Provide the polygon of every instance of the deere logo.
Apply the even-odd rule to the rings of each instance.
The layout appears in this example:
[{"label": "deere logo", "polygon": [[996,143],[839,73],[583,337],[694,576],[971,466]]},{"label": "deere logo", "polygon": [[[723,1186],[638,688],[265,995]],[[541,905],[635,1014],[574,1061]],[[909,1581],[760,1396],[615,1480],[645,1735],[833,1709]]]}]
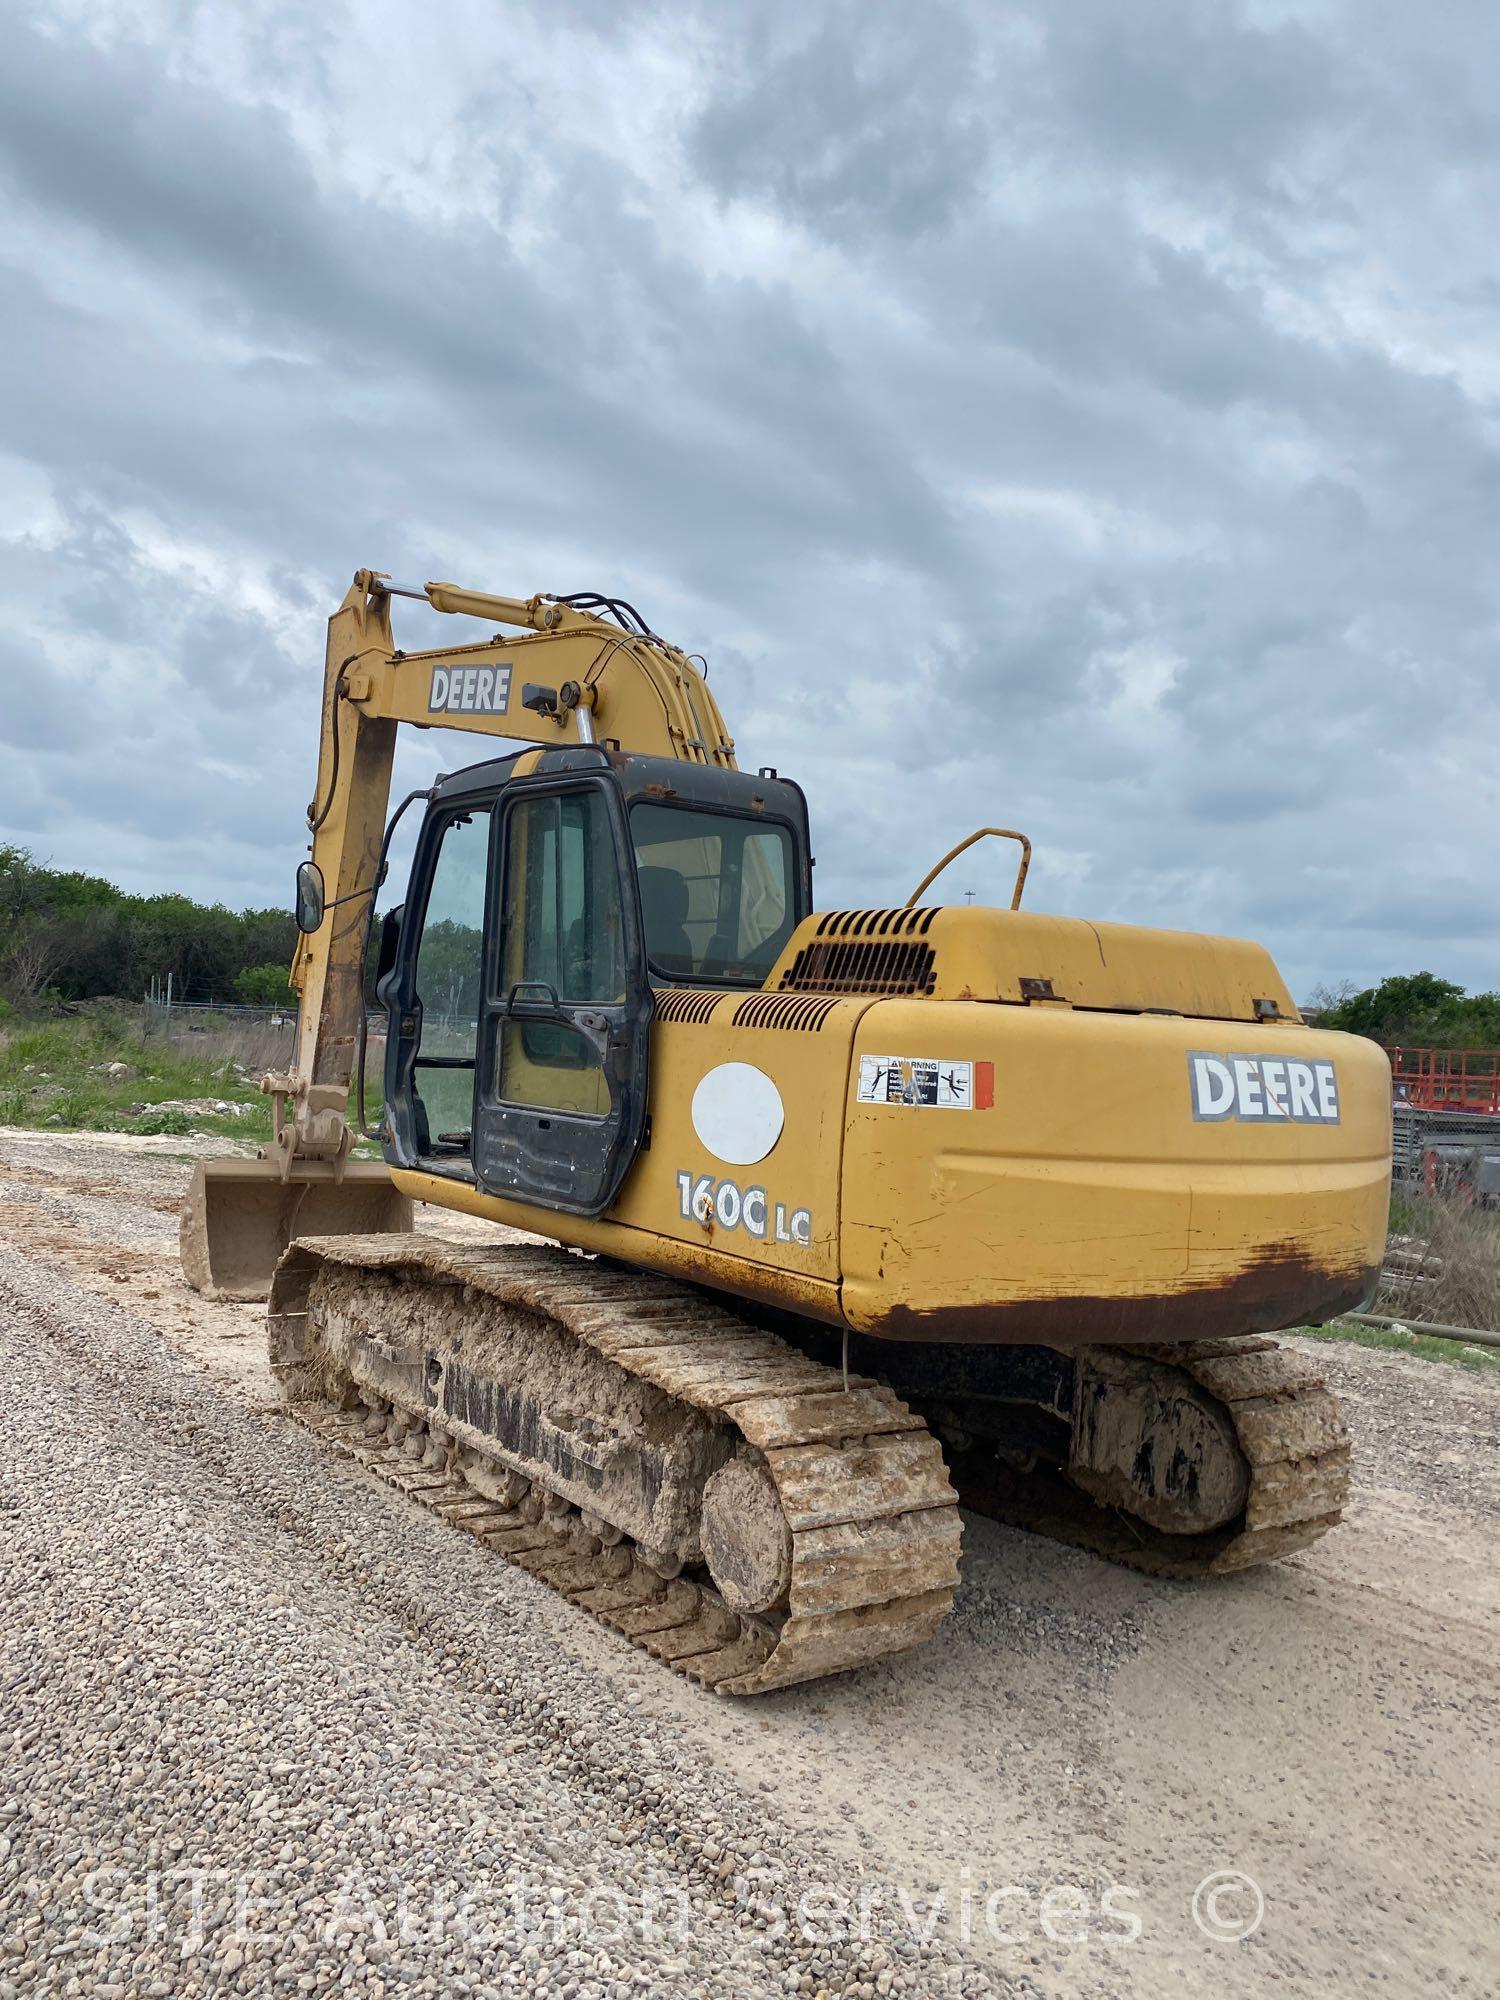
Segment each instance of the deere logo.
[{"label": "deere logo", "polygon": [[1197,1121],[1288,1122],[1330,1124],[1341,1122],[1335,1064],[1326,1060],[1310,1061],[1267,1055],[1221,1055],[1193,1051],[1189,1056],[1193,1114]]},{"label": "deere logo", "polygon": [[503,714],[507,711],[512,668],[509,663],[473,666],[437,666],[432,669],[428,705],[430,713],[480,713]]}]

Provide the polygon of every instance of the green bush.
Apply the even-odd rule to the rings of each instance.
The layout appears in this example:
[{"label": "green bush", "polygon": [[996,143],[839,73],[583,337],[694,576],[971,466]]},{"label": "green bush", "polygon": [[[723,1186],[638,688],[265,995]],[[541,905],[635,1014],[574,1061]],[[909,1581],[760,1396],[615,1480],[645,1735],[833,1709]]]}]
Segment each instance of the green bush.
[{"label": "green bush", "polygon": [[165,1135],[184,1136],[194,1131],[194,1122],[181,1110],[149,1108],[133,1121],[131,1129],[145,1135]]},{"label": "green bush", "polygon": [[242,1002],[248,1006],[287,1007],[295,1004],[295,997],[288,983],[288,969],[285,963],[268,963],[249,967],[239,973],[235,980],[235,989]]},{"label": "green bush", "polygon": [[1461,986],[1426,972],[1387,977],[1376,987],[1339,998],[1320,1012],[1318,1025],[1363,1035],[1386,1046],[1397,1045],[1467,1048],[1500,1046],[1500,993],[1467,994]]}]

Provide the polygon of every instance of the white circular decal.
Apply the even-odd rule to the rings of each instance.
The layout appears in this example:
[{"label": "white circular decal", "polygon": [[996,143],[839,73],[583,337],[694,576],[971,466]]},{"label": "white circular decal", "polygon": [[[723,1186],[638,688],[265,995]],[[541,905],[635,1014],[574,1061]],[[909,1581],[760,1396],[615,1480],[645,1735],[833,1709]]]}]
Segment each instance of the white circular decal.
[{"label": "white circular decal", "polygon": [[698,1084],[692,1100],[692,1121],[699,1140],[715,1156],[728,1164],[749,1165],[764,1159],[776,1145],[784,1125],[784,1106],[776,1084],[762,1070],[742,1062],[729,1062],[711,1069]]}]

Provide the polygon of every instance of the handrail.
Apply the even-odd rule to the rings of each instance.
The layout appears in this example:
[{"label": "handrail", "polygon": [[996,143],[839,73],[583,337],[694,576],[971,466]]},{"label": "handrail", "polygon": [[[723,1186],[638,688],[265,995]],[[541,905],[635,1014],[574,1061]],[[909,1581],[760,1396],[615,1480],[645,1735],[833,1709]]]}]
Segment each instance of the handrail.
[{"label": "handrail", "polygon": [[1013,830],[982,826],[950,850],[922,880],[907,901],[904,908],[912,908],[929,885],[960,855],[982,838],[995,837],[1018,841],[1022,850],[1016,876],[1010,908],[1013,912],[1019,908],[1032,854],[1032,843],[1024,833]]}]

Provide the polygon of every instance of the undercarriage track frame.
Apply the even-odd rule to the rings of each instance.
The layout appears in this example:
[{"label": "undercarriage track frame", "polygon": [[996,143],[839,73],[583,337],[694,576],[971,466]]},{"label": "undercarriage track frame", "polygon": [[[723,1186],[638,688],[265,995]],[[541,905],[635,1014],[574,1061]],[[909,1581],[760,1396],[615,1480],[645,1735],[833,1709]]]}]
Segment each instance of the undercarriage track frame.
[{"label": "undercarriage track frame", "polygon": [[[725,1694],[757,1693],[869,1664],[925,1642],[948,1613],[957,1579],[962,1527],[938,1441],[888,1388],[822,1365],[672,1281],[616,1270],[556,1248],[463,1248],[426,1237],[384,1235],[303,1240],[292,1245],[277,1268],[269,1308],[273,1367],[289,1393],[289,1414],[327,1444],[536,1577],[688,1678]],[[548,1318],[643,1380],[731,1425],[768,1465],[791,1533],[790,1607],[783,1621],[734,1612],[705,1577],[663,1578],[628,1542],[581,1550],[576,1520],[530,1519],[478,1491],[456,1466],[415,1465],[403,1446],[368,1434],[369,1412],[319,1398],[309,1346],[308,1299],[320,1264],[467,1287]]]},{"label": "undercarriage track frame", "polygon": [[[889,1387],[820,1363],[683,1286],[548,1247],[465,1249],[425,1237],[381,1235],[304,1240],[291,1246],[278,1269],[270,1306],[273,1363],[289,1394],[289,1414],[323,1442],[548,1585],[686,1677],[723,1693],[752,1694],[872,1663],[922,1644],[940,1626],[954,1595],[962,1537],[957,1502],[937,1439]],[[310,1392],[304,1363],[309,1289],[320,1263],[465,1286],[551,1318],[604,1355],[673,1395],[730,1423],[769,1465],[793,1537],[790,1612],[782,1621],[733,1611],[703,1574],[666,1579],[628,1542],[581,1550],[576,1517],[529,1519],[476,1489],[456,1465],[414,1464],[406,1446],[370,1434],[368,1410],[336,1406]],[[1194,1580],[1233,1572],[1303,1550],[1339,1521],[1348,1490],[1349,1442],[1341,1413],[1314,1360],[1261,1335],[1107,1350],[1113,1358],[1170,1364],[1224,1405],[1250,1472],[1246,1509],[1230,1527],[1193,1536],[1160,1533],[1120,1509],[1096,1505],[1061,1478],[1019,1482],[985,1494],[959,1474],[966,1506],[1157,1577]]]}]

